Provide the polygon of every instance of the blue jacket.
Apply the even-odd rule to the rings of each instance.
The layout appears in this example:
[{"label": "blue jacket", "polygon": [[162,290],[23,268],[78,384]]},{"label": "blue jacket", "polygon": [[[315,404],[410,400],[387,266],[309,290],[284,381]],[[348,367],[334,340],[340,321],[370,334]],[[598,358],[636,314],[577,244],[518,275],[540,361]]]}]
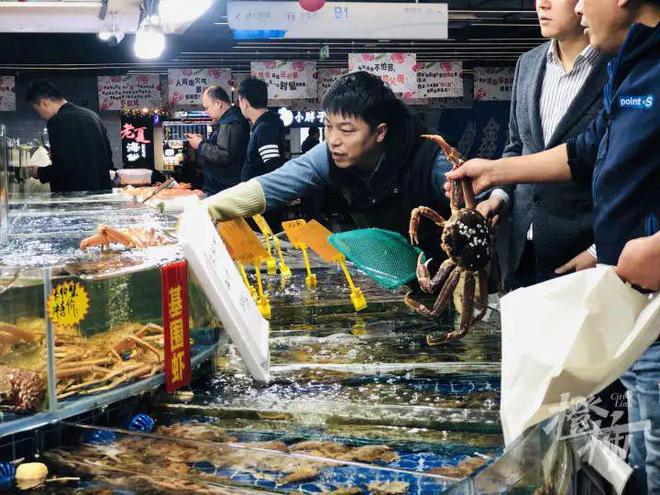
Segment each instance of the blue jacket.
[{"label": "blue jacket", "polygon": [[241,174],[242,181],[246,181],[250,179],[270,172],[280,167],[285,161],[285,145],[284,126],[278,114],[268,111],[257,119],[252,128],[252,132],[250,138],[247,148],[247,156]]},{"label": "blue jacket", "polygon": [[574,180],[591,180],[594,200],[594,234],[599,262],[615,266],[626,242],[632,239],[652,235],[659,230],[660,212],[660,110],[659,106],[660,58],[660,29],[637,24],[633,26],[614,60],[608,66],[609,77],[604,96],[605,107],[584,133],[567,143],[570,170]]}]

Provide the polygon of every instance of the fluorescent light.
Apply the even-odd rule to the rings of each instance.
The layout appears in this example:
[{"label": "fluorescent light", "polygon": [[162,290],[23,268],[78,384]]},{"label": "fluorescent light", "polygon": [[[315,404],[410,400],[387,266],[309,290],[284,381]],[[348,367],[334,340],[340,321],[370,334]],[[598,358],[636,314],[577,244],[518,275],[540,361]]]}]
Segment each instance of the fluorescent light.
[{"label": "fluorescent light", "polygon": [[154,25],[146,18],[139,27],[136,33],[134,47],[134,53],[138,58],[147,59],[154,59],[159,57],[165,49],[165,38],[160,25]]},{"label": "fluorescent light", "polygon": [[163,23],[170,24],[170,23],[179,24],[195,20],[203,14],[212,4],[214,0],[161,0],[159,3],[159,14]]}]

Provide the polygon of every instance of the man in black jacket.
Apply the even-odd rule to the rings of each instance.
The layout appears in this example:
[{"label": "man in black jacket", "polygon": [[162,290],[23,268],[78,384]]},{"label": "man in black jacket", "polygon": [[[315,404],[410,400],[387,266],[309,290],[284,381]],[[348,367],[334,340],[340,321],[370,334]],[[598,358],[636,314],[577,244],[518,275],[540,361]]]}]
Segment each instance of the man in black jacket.
[{"label": "man in black jacket", "polygon": [[196,162],[202,168],[204,180],[203,189],[206,194],[212,195],[240,183],[241,171],[245,159],[247,145],[249,138],[249,125],[238,108],[232,106],[227,92],[219,86],[214,85],[207,88],[202,95],[202,104],[205,111],[214,122],[213,131],[205,141],[199,134],[188,134],[187,137],[192,148],[196,150]]},{"label": "man in black jacket", "polygon": [[285,162],[284,143],[284,126],[278,115],[268,111],[267,105],[268,97],[268,91],[266,83],[262,80],[255,78],[247,78],[241,82],[238,91],[239,106],[243,114],[252,124],[252,131],[247,150],[247,155],[241,176],[242,180],[245,181],[275,170]]},{"label": "man in black jacket", "polygon": [[46,120],[51,149],[50,153],[52,165],[38,168],[34,167],[30,169],[30,174],[44,183],[48,182],[52,192],[90,191],[111,190],[109,171],[112,167],[112,153],[105,128],[98,114],[70,103],[62,97],[61,93],[51,82],[34,82],[27,91],[26,99],[40,116]]}]

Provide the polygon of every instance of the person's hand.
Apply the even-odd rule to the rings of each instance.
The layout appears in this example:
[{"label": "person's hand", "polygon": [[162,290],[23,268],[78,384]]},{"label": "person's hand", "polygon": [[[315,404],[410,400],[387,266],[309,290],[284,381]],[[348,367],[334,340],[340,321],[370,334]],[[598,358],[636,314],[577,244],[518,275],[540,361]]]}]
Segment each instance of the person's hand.
[{"label": "person's hand", "polygon": [[501,212],[505,203],[502,198],[492,194],[488,199],[479,203],[476,208],[489,222],[490,228],[495,228],[499,221]]},{"label": "person's hand", "polygon": [[660,233],[656,233],[654,236],[639,238],[628,241],[621,253],[615,271],[622,279],[632,284],[645,289],[655,291],[660,291]]},{"label": "person's hand", "polygon": [[447,178],[444,186],[448,197],[451,197],[451,181],[468,177],[472,178],[472,185],[475,195],[493,186],[492,173],[493,166],[495,161],[479,158],[475,158],[467,161],[460,167],[445,174]]},{"label": "person's hand", "polygon": [[569,273],[575,271],[579,271],[595,267],[597,263],[596,259],[587,249],[579,254],[563,265],[554,270],[556,274],[564,274]]},{"label": "person's hand", "polygon": [[29,166],[31,167],[27,167],[27,172],[29,176],[35,179],[38,179],[38,167],[34,166]]},{"label": "person's hand", "polygon": [[203,140],[202,136],[198,134],[193,134],[190,133],[186,134],[186,138],[187,138],[191,148],[195,150],[197,150],[197,149]]}]

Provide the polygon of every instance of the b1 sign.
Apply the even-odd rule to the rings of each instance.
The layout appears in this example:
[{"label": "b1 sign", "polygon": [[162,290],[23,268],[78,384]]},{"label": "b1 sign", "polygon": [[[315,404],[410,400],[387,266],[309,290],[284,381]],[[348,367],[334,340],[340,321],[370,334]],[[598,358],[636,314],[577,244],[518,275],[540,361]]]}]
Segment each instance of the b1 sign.
[{"label": "b1 sign", "polygon": [[227,6],[228,23],[236,39],[285,38],[314,39],[355,39],[357,32],[362,39],[448,39],[448,4],[386,3],[355,3],[333,2],[327,3],[316,12],[309,12],[303,9],[298,2],[282,1],[228,1]]}]

